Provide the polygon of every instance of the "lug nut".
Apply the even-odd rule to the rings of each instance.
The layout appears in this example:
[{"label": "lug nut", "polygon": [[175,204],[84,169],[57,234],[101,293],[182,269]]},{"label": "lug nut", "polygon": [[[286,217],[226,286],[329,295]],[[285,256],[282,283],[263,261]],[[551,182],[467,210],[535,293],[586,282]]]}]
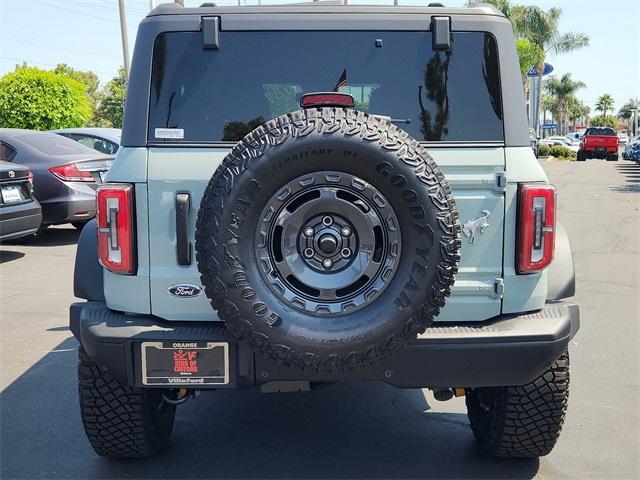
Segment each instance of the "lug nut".
[{"label": "lug nut", "polygon": [[322,263],[325,268],[331,268],[333,264],[333,262],[331,259],[327,258],[325,259],[324,259]]},{"label": "lug nut", "polygon": [[324,216],[322,220],[323,225],[328,226],[332,225],[333,221],[332,217],[328,216]]},{"label": "lug nut", "polygon": [[306,227],[304,230],[304,235],[308,237],[310,237],[314,235],[314,229],[311,227]]},{"label": "lug nut", "polygon": [[341,230],[341,232],[342,236],[347,237],[351,235],[351,229],[348,227],[343,227]]},{"label": "lug nut", "polygon": [[348,248],[343,248],[341,251],[341,255],[343,258],[347,258],[351,256],[352,253],[350,249]]},{"label": "lug nut", "polygon": [[311,248],[306,248],[304,251],[304,256],[307,258],[312,258],[314,255],[314,250]]}]

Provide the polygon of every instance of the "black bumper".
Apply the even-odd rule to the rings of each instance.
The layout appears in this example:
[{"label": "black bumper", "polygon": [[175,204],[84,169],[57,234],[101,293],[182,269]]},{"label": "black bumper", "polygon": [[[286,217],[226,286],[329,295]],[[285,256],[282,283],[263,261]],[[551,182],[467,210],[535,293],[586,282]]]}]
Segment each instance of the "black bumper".
[{"label": "black bumper", "polygon": [[0,207],[0,240],[6,240],[18,238],[34,234],[38,229],[42,220],[41,208],[37,201],[34,200],[16,205],[7,204]]},{"label": "black bumper", "polygon": [[517,385],[527,383],[544,371],[546,367],[560,356],[579,328],[579,306],[563,302],[549,304],[538,312],[520,315],[502,316],[479,325],[436,326],[428,329],[423,336],[393,357],[363,369],[320,374],[316,372],[291,368],[265,358],[231,336],[222,324],[183,322],[167,322],[151,316],[130,316],[110,310],[101,302],[72,303],[70,310],[70,326],[73,333],[93,359],[102,364],[121,382],[130,385],[142,386],[140,343],[144,341],[216,341],[229,342],[230,360],[230,383],[216,388],[246,388],[274,381],[299,381],[322,382],[349,381],[382,381],[403,388],[432,387],[472,387]]}]

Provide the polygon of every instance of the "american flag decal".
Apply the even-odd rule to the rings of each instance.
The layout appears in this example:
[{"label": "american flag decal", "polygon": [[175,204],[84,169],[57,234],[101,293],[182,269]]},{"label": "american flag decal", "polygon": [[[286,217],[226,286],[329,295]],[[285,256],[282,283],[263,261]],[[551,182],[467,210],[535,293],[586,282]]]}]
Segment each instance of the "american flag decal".
[{"label": "american flag decal", "polygon": [[338,92],[341,87],[345,87],[348,86],[348,81],[346,68],[345,68],[342,73],[338,81],[333,90],[334,92]]}]

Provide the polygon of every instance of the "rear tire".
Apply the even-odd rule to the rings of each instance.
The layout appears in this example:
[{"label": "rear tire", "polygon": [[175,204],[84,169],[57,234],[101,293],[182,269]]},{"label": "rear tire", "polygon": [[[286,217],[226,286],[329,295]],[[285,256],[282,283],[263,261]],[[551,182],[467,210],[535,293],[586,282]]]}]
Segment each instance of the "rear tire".
[{"label": "rear tire", "polygon": [[586,156],[584,152],[580,150],[577,153],[576,160],[579,161],[584,161],[586,160]]},{"label": "rear tire", "polygon": [[467,390],[466,401],[471,428],[481,448],[490,455],[496,457],[533,458],[546,455],[551,452],[559,436],[566,412],[569,389],[569,356],[567,351],[537,378],[530,383],[520,386],[480,388]]},{"label": "rear tire", "polygon": [[167,443],[173,428],[176,406],[164,403],[161,390],[136,388],[123,385],[113,378],[104,367],[94,362],[80,346],[79,353],[78,376],[80,409],[85,432],[93,448],[98,455],[115,458],[140,458],[150,456],[160,451]]}]

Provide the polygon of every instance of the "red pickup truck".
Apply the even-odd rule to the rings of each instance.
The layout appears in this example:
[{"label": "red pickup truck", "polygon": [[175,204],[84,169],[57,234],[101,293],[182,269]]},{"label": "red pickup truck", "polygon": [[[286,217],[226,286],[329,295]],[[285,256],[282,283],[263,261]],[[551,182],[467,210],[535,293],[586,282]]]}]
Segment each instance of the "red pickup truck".
[{"label": "red pickup truck", "polygon": [[584,161],[589,158],[596,158],[605,159],[609,161],[618,161],[618,155],[619,141],[615,132],[612,128],[604,127],[589,127],[586,131],[581,140],[579,150],[577,153],[577,161]]}]

